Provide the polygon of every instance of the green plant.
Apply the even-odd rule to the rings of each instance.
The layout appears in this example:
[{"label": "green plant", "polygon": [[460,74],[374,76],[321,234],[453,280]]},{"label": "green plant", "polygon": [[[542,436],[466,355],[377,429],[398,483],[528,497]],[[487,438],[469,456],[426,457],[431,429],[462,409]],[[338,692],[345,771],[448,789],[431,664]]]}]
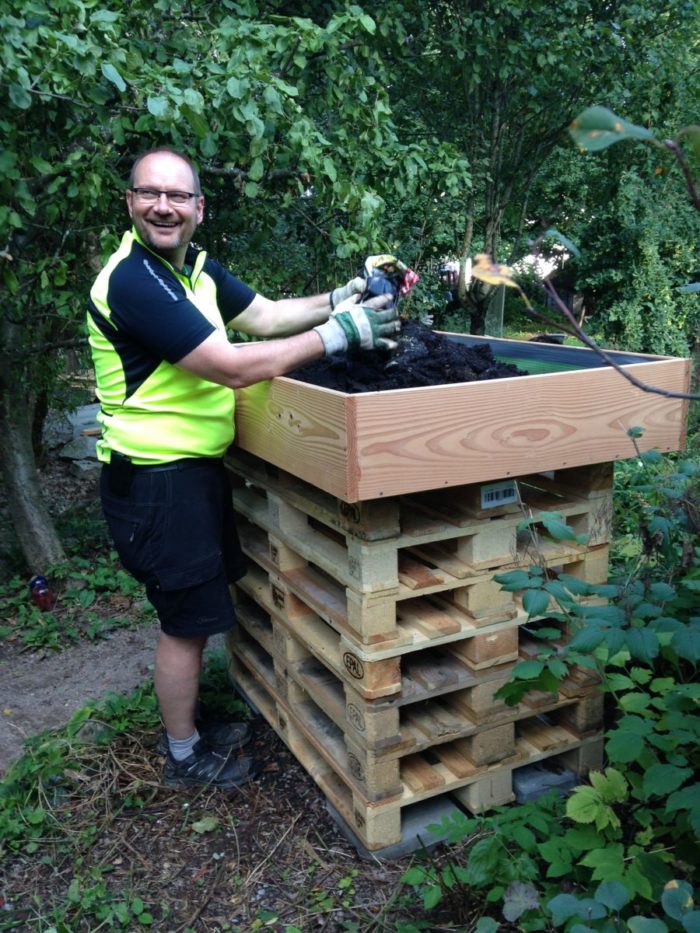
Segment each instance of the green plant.
[{"label": "green plant", "polygon": [[42,612],[31,601],[26,580],[16,576],[0,587],[2,606],[0,637],[18,642],[25,650],[49,649],[58,650],[83,638],[94,640],[106,637],[113,630],[141,623],[154,612],[146,601],[143,587],[122,569],[115,552],[110,550],[90,558],[75,557],[66,563],[50,569],[49,577],[54,593],[54,604],[50,612]]},{"label": "green plant", "polygon": [[[419,891],[425,907],[437,906],[462,886],[484,888],[486,900],[524,930],[631,930],[636,933],[700,929],[700,912],[694,909],[693,891],[700,881],[697,851],[700,828],[700,688],[696,676],[700,653],[700,521],[700,465],[690,460],[641,454],[620,476],[627,494],[623,526],[625,537],[631,537],[636,522],[639,548],[619,565],[622,572],[605,584],[590,584],[567,574],[552,575],[537,565],[497,576],[504,589],[520,591],[532,633],[541,640],[537,658],[514,665],[513,678],[499,692],[511,704],[531,690],[555,690],[572,665],[595,667],[603,675],[603,689],[610,695],[612,712],[605,735],[606,769],[590,773],[590,783],[576,788],[566,803],[552,795],[478,819],[456,816],[440,830],[451,829],[453,840],[466,839],[464,859],[441,866],[414,866],[403,879]],[[544,525],[552,537],[568,538],[572,532],[552,515]],[[490,928],[484,916],[482,930]]]}]

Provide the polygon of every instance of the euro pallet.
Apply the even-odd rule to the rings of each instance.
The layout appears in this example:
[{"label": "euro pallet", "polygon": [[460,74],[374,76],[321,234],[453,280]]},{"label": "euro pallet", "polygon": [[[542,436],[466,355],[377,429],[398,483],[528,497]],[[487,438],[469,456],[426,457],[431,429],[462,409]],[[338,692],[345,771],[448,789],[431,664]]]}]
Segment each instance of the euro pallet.
[{"label": "euro pallet", "polygon": [[229,668],[232,679],[250,701],[261,713],[325,794],[328,800],[368,850],[377,850],[401,841],[401,812],[416,803],[441,795],[457,792],[478,812],[498,802],[493,799],[494,780],[503,789],[511,778],[513,769],[555,757],[580,776],[590,768],[600,767],[603,741],[599,736],[579,737],[564,727],[550,724],[536,717],[518,722],[513,754],[498,762],[476,766],[454,742],[436,746],[426,753],[409,755],[401,760],[400,777],[393,795],[374,800],[367,796],[353,771],[334,723],[318,709],[315,718],[296,714],[292,705],[277,694],[274,673],[256,664],[250,668],[235,652],[229,652]]},{"label": "euro pallet", "polygon": [[[439,610],[428,601],[413,605],[413,614],[401,621],[405,637],[390,644],[365,645],[353,638],[347,629],[330,623],[327,603],[316,603],[304,591],[305,601],[300,599],[277,577],[269,578],[260,567],[253,566],[234,587],[234,601],[242,618],[259,619],[261,625],[268,625],[278,644],[278,652],[287,651],[291,656],[301,651],[314,656],[366,700],[402,693],[404,672],[429,650],[442,649],[443,657],[452,656],[469,675],[486,674],[518,659],[522,624],[528,618],[524,612],[516,619],[481,627],[471,626],[468,619],[461,619],[459,629],[446,634],[438,629],[429,636],[417,623],[416,613],[424,611],[428,623]],[[454,610],[450,610],[454,619],[459,617]]]},{"label": "euro pallet", "polygon": [[[393,729],[380,734],[382,739],[394,739],[374,745],[367,743],[367,733],[359,734],[358,723],[344,704],[341,683],[328,677],[321,666],[302,662],[286,663],[245,631],[240,631],[229,642],[230,651],[256,676],[260,676],[276,699],[286,705],[292,716],[324,734],[334,731],[336,749],[334,760],[338,771],[349,771],[368,799],[381,799],[397,792],[400,772],[408,756],[429,753],[440,756],[447,754],[444,747],[449,744],[451,756],[466,757],[475,766],[491,764],[514,755],[516,734],[526,720],[546,716],[551,727],[562,727],[579,737],[600,733],[603,713],[602,694],[573,699],[557,693],[537,697],[533,704],[524,702],[514,707],[501,709],[498,718],[478,719],[470,709],[470,689],[453,692],[427,702],[403,705]],[[372,704],[363,703],[354,709],[367,721],[373,713]]]},{"label": "euro pallet", "polygon": [[[344,551],[337,555],[329,545],[323,553],[317,541],[313,546],[314,552],[297,540],[296,550],[268,532],[250,512],[245,516],[238,512],[238,530],[243,549],[251,561],[251,573],[263,573],[267,579],[272,598],[282,613],[295,617],[311,610],[353,642],[376,654],[395,655],[403,649],[413,650],[463,638],[483,628],[485,632],[521,621],[526,617],[516,594],[503,592],[495,578],[502,571],[524,565],[518,563],[466,577],[459,578],[442,571],[439,577],[433,567],[422,564],[423,579],[419,585],[417,570],[412,570],[411,587],[400,581],[397,586],[370,593],[359,592],[349,586],[343,563]],[[554,555],[541,559],[546,550],[541,550],[539,558],[551,579],[563,573],[593,583],[607,581],[608,545],[591,548],[561,546]]]}]

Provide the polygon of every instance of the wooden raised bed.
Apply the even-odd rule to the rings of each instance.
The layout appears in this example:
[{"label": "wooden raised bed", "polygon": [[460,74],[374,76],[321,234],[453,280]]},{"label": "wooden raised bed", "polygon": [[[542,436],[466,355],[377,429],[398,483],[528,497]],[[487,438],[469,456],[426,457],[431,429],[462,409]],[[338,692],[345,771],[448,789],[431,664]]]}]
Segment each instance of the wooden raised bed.
[{"label": "wooden raised bed", "polygon": [[[489,342],[497,358],[510,361],[533,374],[521,377],[420,388],[351,394],[325,389],[282,377],[237,391],[236,444],[243,449],[349,503],[443,487],[485,482],[537,472],[608,462],[636,455],[627,431],[635,427],[644,430],[637,442],[641,450],[675,451],[685,446],[688,401],[637,389],[590,350],[526,342],[448,335],[450,339],[470,343]],[[616,352],[610,354],[639,380],[667,391],[689,392],[691,360]]]}]

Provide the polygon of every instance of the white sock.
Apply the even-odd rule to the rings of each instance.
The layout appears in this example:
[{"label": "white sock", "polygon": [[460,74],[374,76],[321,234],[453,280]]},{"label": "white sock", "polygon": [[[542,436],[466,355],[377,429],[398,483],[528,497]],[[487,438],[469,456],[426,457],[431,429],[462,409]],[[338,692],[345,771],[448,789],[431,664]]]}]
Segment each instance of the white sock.
[{"label": "white sock", "polygon": [[196,728],[191,737],[184,739],[174,739],[168,733],[167,737],[170,752],[175,761],[182,761],[192,754],[194,746],[201,737]]}]

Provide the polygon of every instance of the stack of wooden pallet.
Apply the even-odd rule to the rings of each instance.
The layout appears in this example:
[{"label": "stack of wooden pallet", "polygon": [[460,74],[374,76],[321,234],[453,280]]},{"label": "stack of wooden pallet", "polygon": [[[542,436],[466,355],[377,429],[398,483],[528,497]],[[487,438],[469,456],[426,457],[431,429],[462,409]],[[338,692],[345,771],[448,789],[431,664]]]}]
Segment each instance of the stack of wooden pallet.
[{"label": "stack of wooden pallet", "polygon": [[[494,698],[519,658],[533,655],[531,624],[516,594],[502,591],[493,578],[506,570],[538,563],[553,577],[562,572],[590,582],[606,581],[612,498],[612,463],[558,470],[503,483],[464,486],[349,504],[243,451],[233,449],[227,458],[242,544],[251,569],[235,588],[238,624],[228,640],[231,675],[304,766],[357,837],[370,851],[400,842],[404,808],[439,795],[452,794],[474,813],[513,800],[513,770],[550,758],[580,775],[602,763],[602,698],[593,672],[582,668],[573,671],[558,693],[529,694],[515,707]],[[554,510],[585,543],[548,539],[540,516]],[[519,529],[524,511],[532,519],[529,529]]]}]

